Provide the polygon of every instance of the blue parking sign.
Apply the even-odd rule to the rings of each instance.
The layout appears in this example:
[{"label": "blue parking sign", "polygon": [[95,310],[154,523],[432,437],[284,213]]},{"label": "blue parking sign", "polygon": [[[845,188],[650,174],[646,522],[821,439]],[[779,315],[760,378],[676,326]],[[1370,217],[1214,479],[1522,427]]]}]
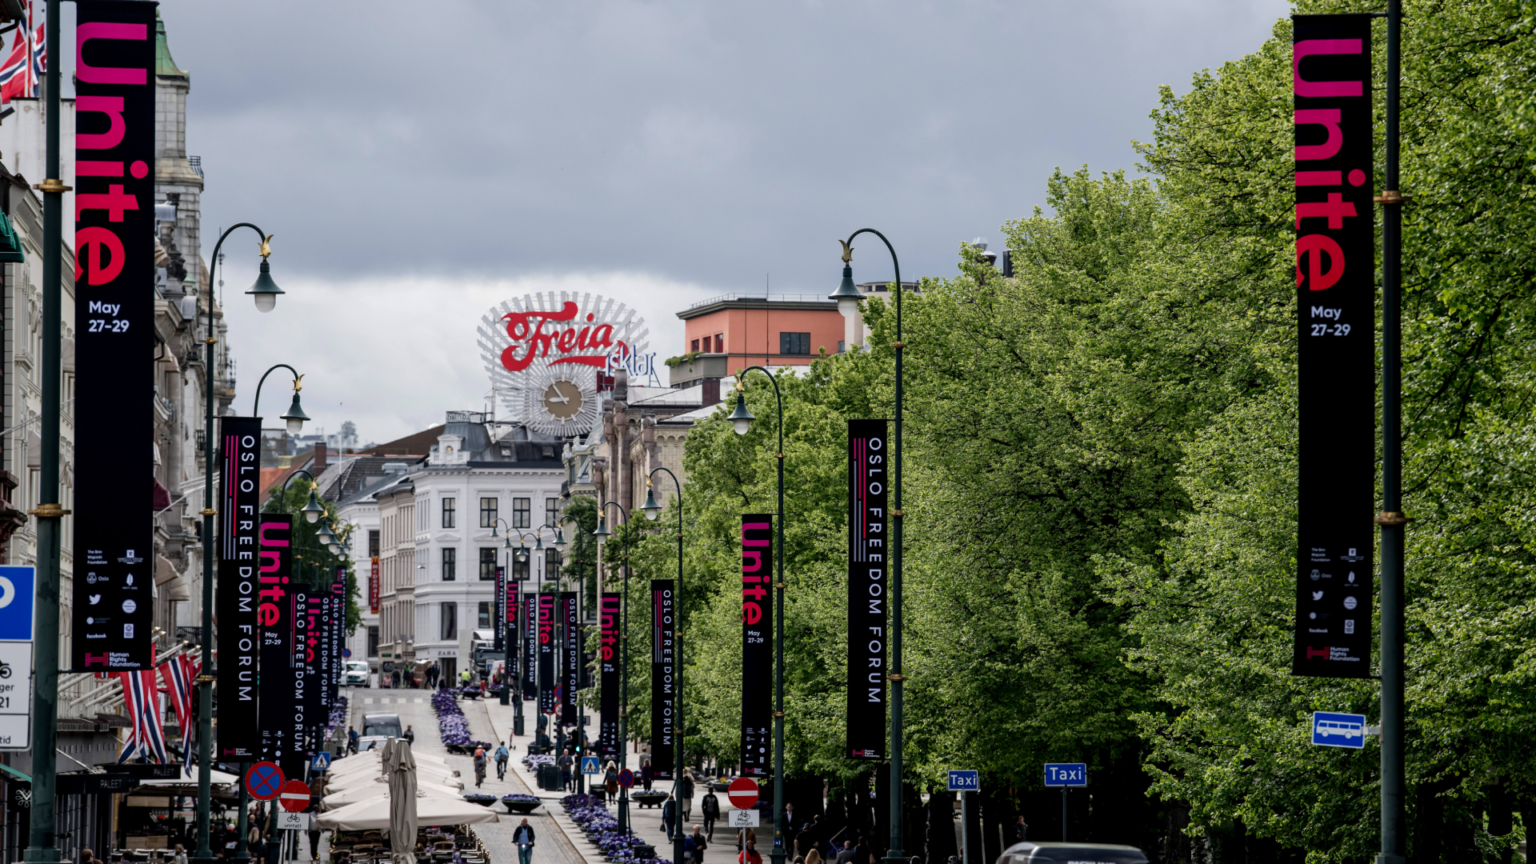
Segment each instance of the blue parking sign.
[{"label": "blue parking sign", "polygon": [[1312,745],[1357,749],[1363,749],[1366,735],[1364,715],[1323,712],[1314,712],[1313,716],[1311,741]]},{"label": "blue parking sign", "polygon": [[28,566],[0,566],[0,640],[13,641],[33,641],[34,635],[35,568]]}]

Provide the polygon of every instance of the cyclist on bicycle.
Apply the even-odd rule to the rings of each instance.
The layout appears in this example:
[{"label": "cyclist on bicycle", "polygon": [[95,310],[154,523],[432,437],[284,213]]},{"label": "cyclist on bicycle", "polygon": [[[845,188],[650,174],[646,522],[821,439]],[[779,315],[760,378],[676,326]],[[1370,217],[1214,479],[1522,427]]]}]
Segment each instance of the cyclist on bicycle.
[{"label": "cyclist on bicycle", "polygon": [[504,780],[506,770],[509,758],[509,751],[505,743],[501,743],[494,753],[494,757],[497,764],[499,780]]},{"label": "cyclist on bicycle", "polygon": [[475,751],[473,759],[476,782],[476,787],[479,788],[485,780],[486,774],[486,755],[484,749],[477,747]]}]

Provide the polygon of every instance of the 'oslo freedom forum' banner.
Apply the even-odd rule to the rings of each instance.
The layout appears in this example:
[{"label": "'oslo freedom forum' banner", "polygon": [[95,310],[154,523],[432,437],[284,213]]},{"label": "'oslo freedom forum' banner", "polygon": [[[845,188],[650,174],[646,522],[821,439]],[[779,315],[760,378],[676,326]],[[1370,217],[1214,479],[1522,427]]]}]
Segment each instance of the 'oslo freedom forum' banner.
[{"label": "'oslo freedom forum' banner", "polygon": [[1374,246],[1372,188],[1371,17],[1366,15],[1322,15],[1294,17],[1293,76],[1294,91],[1296,272],[1299,300],[1299,415],[1298,562],[1293,674],[1320,677],[1367,677],[1370,671],[1374,528],[1372,522],[1375,465]]},{"label": "'oslo freedom forum' banner", "polygon": [[258,646],[261,640],[258,608],[262,584],[257,577],[264,562],[258,560],[260,418],[221,417],[220,428],[218,521],[221,529],[217,566],[216,605],[218,632],[216,752],[221,760],[236,762],[257,760],[261,751],[261,736],[258,724]]},{"label": "'oslo freedom forum' banner", "polygon": [[674,580],[652,580],[652,629],[651,732],[651,761],[653,776],[662,779],[675,779],[676,711],[677,703],[677,647],[676,626],[677,604]]},{"label": "'oslo freedom forum' banner", "polygon": [[882,419],[849,419],[849,604],[848,611],[846,740],[849,759],[882,759],[885,743],[886,699],[885,653],[887,616],[885,529],[887,525],[887,470],[885,453],[887,421]]},{"label": "'oslo freedom forum' banner", "polygon": [[742,681],[741,755],[743,776],[767,776],[771,770],[770,746],[771,692],[773,654],[772,631],[772,590],[773,548],[772,515],[743,515],[742,534]]},{"label": "'oslo freedom forum' banner", "polygon": [[154,347],[154,265],[153,261],[155,133],[155,4],[78,0],[75,88],[75,332],[74,561],[71,668],[82,673],[153,669],[153,583],[152,486],[138,481],[152,473],[151,453],[123,445],[121,430],[151,428],[153,376],[146,361]]},{"label": "'oslo freedom forum' banner", "polygon": [[292,517],[288,514],[261,513],[258,518],[258,550],[260,590],[257,610],[260,640],[259,723],[262,759],[281,762],[291,758],[299,742],[293,740],[291,721],[295,713],[297,697],[302,690],[296,686],[290,671],[296,621],[294,599],[290,581],[292,565]]}]

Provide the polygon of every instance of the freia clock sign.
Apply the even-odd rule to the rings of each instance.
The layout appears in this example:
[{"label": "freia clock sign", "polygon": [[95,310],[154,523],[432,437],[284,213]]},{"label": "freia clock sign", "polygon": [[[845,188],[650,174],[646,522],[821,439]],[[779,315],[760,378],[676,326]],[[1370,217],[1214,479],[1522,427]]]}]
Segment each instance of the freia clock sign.
[{"label": "freia clock sign", "polygon": [[648,331],[641,316],[618,301],[597,295],[565,292],[544,292],[506,300],[486,313],[478,329],[478,341],[493,388],[512,420],[542,434],[565,437],[587,434],[600,417],[599,374],[610,375],[622,367],[632,376],[647,377],[653,372],[654,354],[646,352]]}]

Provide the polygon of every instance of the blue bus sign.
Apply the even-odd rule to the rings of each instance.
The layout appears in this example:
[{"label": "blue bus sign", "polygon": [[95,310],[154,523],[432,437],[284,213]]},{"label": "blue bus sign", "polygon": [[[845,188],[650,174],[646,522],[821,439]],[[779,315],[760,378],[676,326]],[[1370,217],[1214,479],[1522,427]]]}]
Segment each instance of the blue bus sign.
[{"label": "blue bus sign", "polygon": [[1312,745],[1356,749],[1363,749],[1366,735],[1365,715],[1322,712],[1314,712],[1313,716],[1311,741]]},{"label": "blue bus sign", "polygon": [[952,792],[979,791],[979,772],[975,770],[949,770],[948,775],[948,781],[947,790]]},{"label": "blue bus sign", "polygon": [[1087,785],[1085,763],[1046,763],[1044,767],[1044,786],[1049,787],[1083,787]]}]

